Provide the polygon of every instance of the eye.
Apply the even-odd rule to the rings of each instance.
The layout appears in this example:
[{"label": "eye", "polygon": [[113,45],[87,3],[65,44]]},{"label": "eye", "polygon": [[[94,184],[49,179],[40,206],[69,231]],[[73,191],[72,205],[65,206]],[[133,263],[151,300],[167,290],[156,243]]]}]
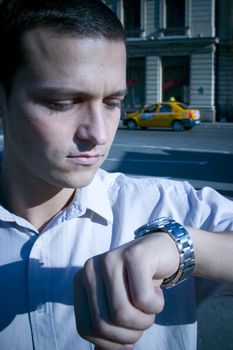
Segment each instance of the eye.
[{"label": "eye", "polygon": [[117,108],[121,109],[122,105],[122,100],[116,99],[106,99],[105,101],[104,99],[104,103],[110,108],[115,109],[113,108]]},{"label": "eye", "polygon": [[71,110],[73,108],[74,104],[74,102],[70,101],[68,102],[46,102],[46,107],[51,110],[57,111],[64,112],[68,110]]}]

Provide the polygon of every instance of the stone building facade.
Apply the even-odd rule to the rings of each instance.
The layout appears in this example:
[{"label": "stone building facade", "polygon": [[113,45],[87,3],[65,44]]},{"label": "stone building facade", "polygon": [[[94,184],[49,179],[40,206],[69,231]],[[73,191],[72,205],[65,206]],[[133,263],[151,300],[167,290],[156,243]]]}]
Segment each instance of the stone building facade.
[{"label": "stone building facade", "polygon": [[129,93],[124,104],[127,110],[132,110],[141,106],[163,100],[168,100],[173,97],[177,100],[196,108],[200,109],[203,121],[213,122],[217,120],[233,121],[233,0],[106,0],[105,2],[115,11],[122,22],[126,31],[128,56],[128,83]]}]

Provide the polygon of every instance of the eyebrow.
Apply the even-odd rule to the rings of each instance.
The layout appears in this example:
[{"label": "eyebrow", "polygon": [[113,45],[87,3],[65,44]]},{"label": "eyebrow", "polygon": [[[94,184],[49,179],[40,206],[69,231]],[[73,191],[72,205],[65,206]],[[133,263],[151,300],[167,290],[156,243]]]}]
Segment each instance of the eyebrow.
[{"label": "eyebrow", "polygon": [[[89,97],[92,95],[88,92],[82,91],[83,90],[72,89],[60,87],[41,87],[35,90],[37,91],[37,92],[45,94],[51,94],[65,96],[76,96],[85,97]],[[121,89],[116,91],[111,92],[108,96],[116,96],[123,97],[127,94],[128,90],[126,87],[125,89]]]}]

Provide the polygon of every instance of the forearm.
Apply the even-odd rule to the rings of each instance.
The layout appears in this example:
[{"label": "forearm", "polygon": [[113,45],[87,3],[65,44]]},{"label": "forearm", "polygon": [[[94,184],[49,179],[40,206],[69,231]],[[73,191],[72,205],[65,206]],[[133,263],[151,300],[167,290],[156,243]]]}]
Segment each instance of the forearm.
[{"label": "forearm", "polygon": [[226,282],[233,282],[233,232],[226,232],[216,233],[193,229],[187,226],[188,233],[189,232],[193,242],[196,260],[196,267],[194,272],[196,276],[208,278]]}]

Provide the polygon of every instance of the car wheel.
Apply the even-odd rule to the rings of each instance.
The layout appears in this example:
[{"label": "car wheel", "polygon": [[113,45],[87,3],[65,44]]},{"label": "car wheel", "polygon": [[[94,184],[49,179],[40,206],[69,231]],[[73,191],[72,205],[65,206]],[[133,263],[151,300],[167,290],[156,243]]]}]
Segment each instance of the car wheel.
[{"label": "car wheel", "polygon": [[180,131],[184,130],[184,128],[183,124],[179,121],[177,121],[177,120],[173,122],[172,125],[172,129],[175,131]]},{"label": "car wheel", "polygon": [[133,130],[135,130],[137,127],[137,125],[135,121],[131,119],[128,119],[126,124],[128,129]]}]

